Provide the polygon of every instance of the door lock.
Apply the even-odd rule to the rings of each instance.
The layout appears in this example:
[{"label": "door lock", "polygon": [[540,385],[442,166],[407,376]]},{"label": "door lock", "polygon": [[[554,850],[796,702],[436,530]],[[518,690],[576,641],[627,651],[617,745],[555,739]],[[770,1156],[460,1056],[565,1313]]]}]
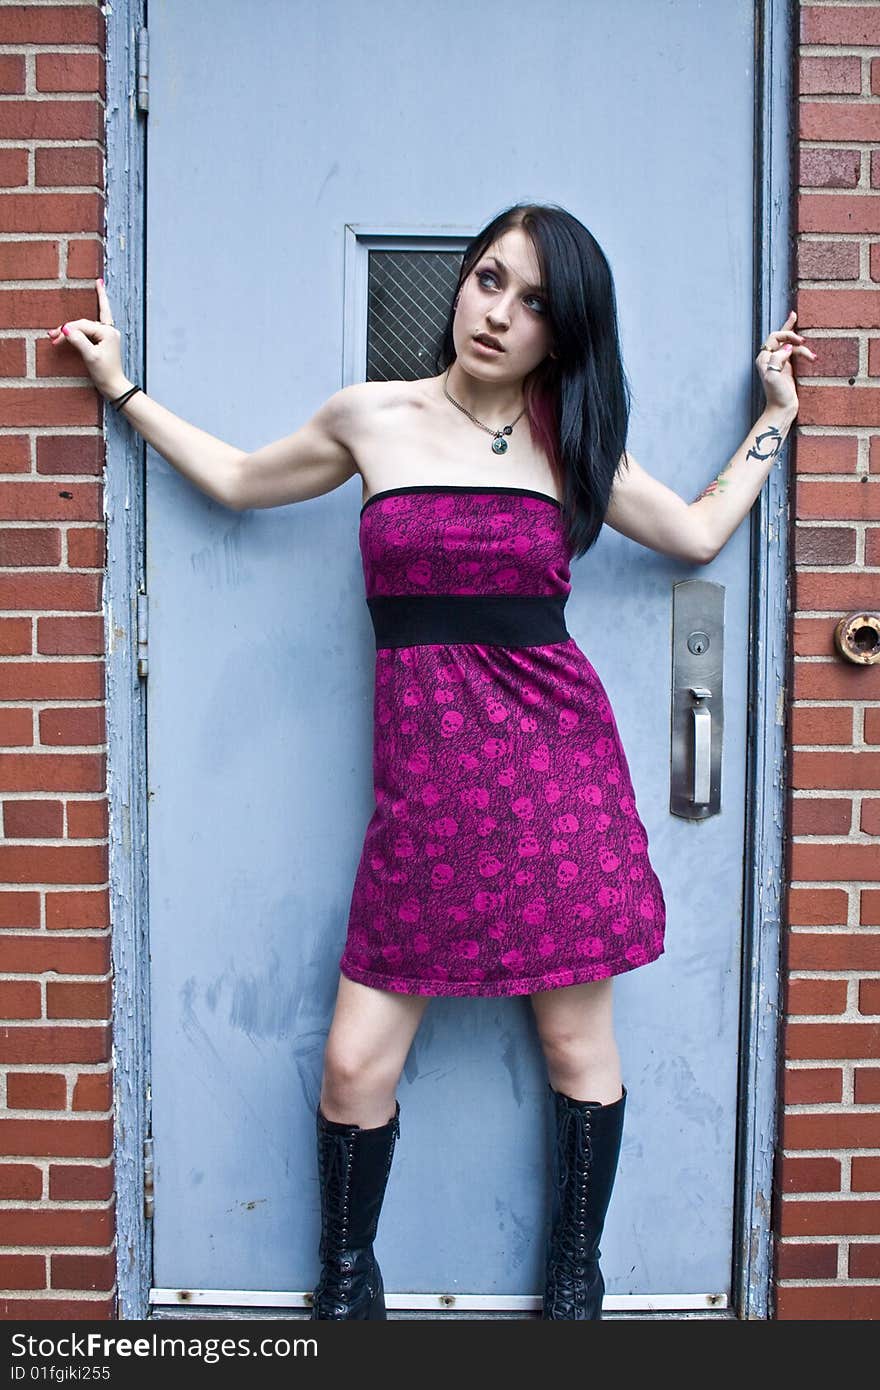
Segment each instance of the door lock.
[{"label": "door lock", "polygon": [[719,812],[723,723],[723,642],[724,586],[705,580],[687,580],[673,585],[673,659],[670,812],[683,818],[704,819]]}]

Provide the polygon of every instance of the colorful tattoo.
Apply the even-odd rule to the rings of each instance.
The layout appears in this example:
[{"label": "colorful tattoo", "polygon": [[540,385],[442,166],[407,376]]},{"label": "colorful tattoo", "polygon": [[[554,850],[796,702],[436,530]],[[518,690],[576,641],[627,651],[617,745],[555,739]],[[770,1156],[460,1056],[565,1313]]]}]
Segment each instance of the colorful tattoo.
[{"label": "colorful tattoo", "polygon": [[[756,437],[753,447],[749,449],[746,458],[765,462],[771,460],[776,456],[784,441],[784,437],[777,427],[772,426]],[[709,496],[723,492],[730,479],[724,476],[730,471],[730,464],[693,500],[698,502]],[[768,440],[773,441],[771,446],[766,444]]]}]

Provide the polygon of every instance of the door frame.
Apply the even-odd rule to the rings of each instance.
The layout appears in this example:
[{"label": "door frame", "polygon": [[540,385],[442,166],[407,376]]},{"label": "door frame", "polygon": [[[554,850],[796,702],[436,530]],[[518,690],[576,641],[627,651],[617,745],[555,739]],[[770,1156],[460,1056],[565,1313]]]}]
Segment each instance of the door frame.
[{"label": "door frame", "polygon": [[[105,632],[111,942],[114,976],[113,1025],[118,1317],[127,1320],[148,1318],[152,1268],[149,960],[145,645],[145,443],[113,410],[105,410],[106,468],[104,490],[107,542]],[[772,1318],[773,1165],[777,1138],[777,1067],[780,1032],[780,961],[787,775],[784,716],[788,657],[789,507],[787,440],[750,514],[751,573],[746,800],[749,810],[744,857],[744,905],[738,1084],[732,1303],[728,1318]],[[147,0],[120,0],[106,13],[106,213],[105,276],[133,379],[145,383],[145,209],[148,81],[145,19]],[[796,111],[794,106],[797,21],[797,0],[755,0],[755,205],[753,341],[758,344],[787,315],[794,289],[790,235]],[[752,419],[764,408],[758,379],[753,382]],[[621,1316],[650,1318],[688,1315],[633,1310]]]}]

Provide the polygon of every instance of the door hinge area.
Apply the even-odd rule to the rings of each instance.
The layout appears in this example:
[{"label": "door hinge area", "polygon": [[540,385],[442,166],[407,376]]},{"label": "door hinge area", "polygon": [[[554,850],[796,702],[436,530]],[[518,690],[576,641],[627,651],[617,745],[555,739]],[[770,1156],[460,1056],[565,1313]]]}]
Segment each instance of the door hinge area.
[{"label": "door hinge area", "polygon": [[154,1175],[153,1138],[151,1136],[144,1139],[144,1220],[152,1220],[154,1215]]},{"label": "door hinge area", "polygon": [[137,41],[137,110],[147,113],[149,109],[149,46],[148,31],[146,27],[141,27],[138,32]]},{"label": "door hinge area", "polygon": [[138,591],[137,596],[137,673],[140,678],[146,679],[148,672],[148,636],[149,606],[148,595],[142,591]]}]

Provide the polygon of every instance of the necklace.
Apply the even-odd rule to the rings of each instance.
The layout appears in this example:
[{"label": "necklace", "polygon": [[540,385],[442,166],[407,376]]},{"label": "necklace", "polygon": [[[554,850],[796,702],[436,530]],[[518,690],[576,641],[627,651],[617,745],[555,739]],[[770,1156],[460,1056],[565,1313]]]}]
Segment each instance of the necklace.
[{"label": "necklace", "polygon": [[495,454],[503,454],[509,449],[506,437],[511,434],[514,426],[525,412],[526,406],[511,424],[506,425],[499,429],[494,429],[480,421],[460,403],[451,396],[446,385],[449,370],[448,368],[444,380],[444,393],[451,403],[466,414],[475,424],[493,435],[491,448]]}]

